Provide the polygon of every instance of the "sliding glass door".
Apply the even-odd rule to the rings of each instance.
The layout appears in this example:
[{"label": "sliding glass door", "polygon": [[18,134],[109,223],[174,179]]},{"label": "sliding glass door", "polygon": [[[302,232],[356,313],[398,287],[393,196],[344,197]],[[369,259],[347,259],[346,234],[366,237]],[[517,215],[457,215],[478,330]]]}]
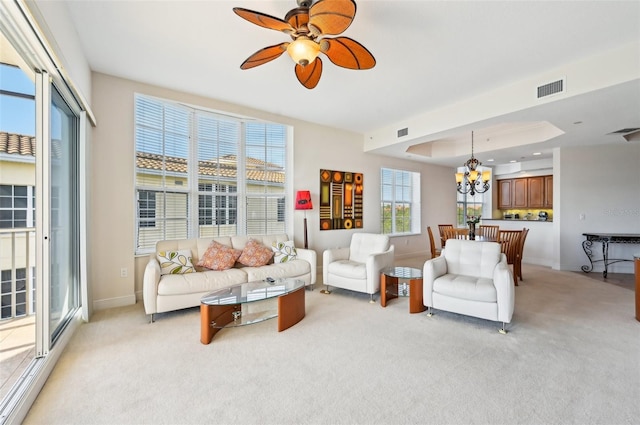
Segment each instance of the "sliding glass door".
[{"label": "sliding glass door", "polygon": [[50,291],[49,310],[49,320],[50,340],[53,344],[66,323],[79,306],[79,275],[78,198],[78,119],[55,87],[51,91],[49,158],[49,228],[49,255],[50,259],[49,270]]},{"label": "sliding glass door", "polygon": [[[81,295],[81,204],[80,189],[84,183],[80,171],[82,134],[86,134],[86,114],[82,113],[78,101],[36,34],[26,16],[23,2],[0,2],[0,66],[21,77],[9,80],[3,72],[0,96],[0,138],[6,142],[0,144],[0,280],[0,330],[2,334],[2,349],[0,355],[0,423],[20,420],[43,385],[70,336],[70,332],[78,323]],[[14,348],[8,347],[9,336],[16,336]],[[18,102],[24,105],[23,109],[13,105]],[[10,104],[8,98],[16,101]]]}]

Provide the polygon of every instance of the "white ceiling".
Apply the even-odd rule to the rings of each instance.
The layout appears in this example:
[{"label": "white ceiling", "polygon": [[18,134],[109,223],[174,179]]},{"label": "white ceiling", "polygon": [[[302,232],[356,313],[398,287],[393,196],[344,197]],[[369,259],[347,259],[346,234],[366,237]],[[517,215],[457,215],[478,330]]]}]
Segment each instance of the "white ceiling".
[{"label": "white ceiling", "polygon": [[[586,1],[398,1],[358,0],[355,20],[343,34],[360,42],[370,50],[378,62],[374,69],[357,71],[340,68],[325,59],[322,78],[315,89],[309,90],[300,85],[294,74],[294,64],[286,54],[271,62],[249,70],[240,70],[239,66],[248,56],[261,48],[289,40],[285,34],[256,26],[235,15],[231,8],[238,6],[283,18],[287,11],[297,6],[295,0],[277,1],[143,1],[65,1],[73,20],[91,69],[103,73],[197,94],[307,121],[366,134],[406,120],[483,94],[593,55],[640,40],[640,1]],[[530,159],[533,151],[543,152],[542,157],[551,157],[551,149],[562,144],[591,144],[612,142],[627,143],[621,136],[605,136],[621,127],[640,127],[640,80],[637,71],[633,82],[625,86],[616,86],[496,117],[445,133],[420,135],[423,141],[458,139],[470,147],[470,130],[479,131],[482,140],[492,137],[492,130],[512,126],[517,130],[534,122],[553,121],[563,134],[545,143],[484,150],[482,159],[494,157],[495,163]],[[468,154],[433,159],[412,155],[413,159],[459,166]],[[408,146],[399,143],[377,150],[382,154],[405,157]]]}]

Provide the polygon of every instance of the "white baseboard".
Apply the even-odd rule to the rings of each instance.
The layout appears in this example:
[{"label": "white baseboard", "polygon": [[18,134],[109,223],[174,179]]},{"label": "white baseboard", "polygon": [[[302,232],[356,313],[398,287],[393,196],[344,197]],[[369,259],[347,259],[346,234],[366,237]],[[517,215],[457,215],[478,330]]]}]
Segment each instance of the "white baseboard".
[{"label": "white baseboard", "polygon": [[[608,272],[613,273],[634,274],[634,263],[631,261],[621,262],[608,265]],[[584,265],[589,265],[588,260],[583,263],[579,264],[560,264],[560,270],[567,271],[582,271],[581,267]],[[589,273],[598,273],[602,274],[604,270],[603,262],[598,262],[593,265],[593,270]]]},{"label": "white baseboard", "polygon": [[523,264],[527,264],[538,265],[547,267],[551,267],[553,266],[553,262],[552,260],[548,258],[530,257],[523,257],[523,261],[522,259]]},{"label": "white baseboard", "polygon": [[394,253],[394,258],[397,259],[412,259],[418,257],[426,259],[430,258],[430,251],[423,250],[425,251],[421,251],[406,253],[402,254]]},{"label": "white baseboard", "polygon": [[131,305],[136,303],[136,294],[132,294],[127,296],[98,300],[93,300],[93,308],[96,310],[100,310]]}]

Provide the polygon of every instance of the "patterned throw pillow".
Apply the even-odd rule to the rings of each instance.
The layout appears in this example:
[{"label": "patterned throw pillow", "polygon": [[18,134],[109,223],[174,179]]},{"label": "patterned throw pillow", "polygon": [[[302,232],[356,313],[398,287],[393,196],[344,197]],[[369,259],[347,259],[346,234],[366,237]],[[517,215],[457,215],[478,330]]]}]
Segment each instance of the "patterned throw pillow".
[{"label": "patterned throw pillow", "polygon": [[297,255],[297,251],[294,245],[294,241],[288,241],[284,242],[272,242],[272,249],[274,253],[274,263],[279,263],[288,262],[296,259]]},{"label": "patterned throw pillow", "polygon": [[192,262],[191,250],[179,250],[177,251],[164,251],[158,252],[157,257],[160,264],[162,275],[169,274],[183,274],[195,272]]},{"label": "patterned throw pillow", "polygon": [[197,264],[197,266],[217,271],[226,270],[232,268],[242,252],[231,247],[219,243],[215,241],[212,241],[206,251]]},{"label": "patterned throw pillow", "polygon": [[238,262],[245,265],[254,267],[266,265],[270,260],[273,255],[272,250],[258,241],[253,239],[249,239],[244,248]]}]

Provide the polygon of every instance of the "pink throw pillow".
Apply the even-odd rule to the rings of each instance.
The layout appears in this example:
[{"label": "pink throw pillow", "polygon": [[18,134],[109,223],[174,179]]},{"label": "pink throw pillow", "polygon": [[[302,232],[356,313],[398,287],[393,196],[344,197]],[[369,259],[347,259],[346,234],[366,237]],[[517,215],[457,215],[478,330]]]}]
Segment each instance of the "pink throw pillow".
[{"label": "pink throw pillow", "polygon": [[204,254],[197,264],[198,266],[217,271],[226,270],[232,268],[242,253],[242,251],[221,244],[215,241],[212,241]]},{"label": "pink throw pillow", "polygon": [[273,255],[273,252],[271,248],[265,246],[258,241],[253,239],[249,239],[244,248],[238,262],[245,265],[254,267],[267,265]]}]

